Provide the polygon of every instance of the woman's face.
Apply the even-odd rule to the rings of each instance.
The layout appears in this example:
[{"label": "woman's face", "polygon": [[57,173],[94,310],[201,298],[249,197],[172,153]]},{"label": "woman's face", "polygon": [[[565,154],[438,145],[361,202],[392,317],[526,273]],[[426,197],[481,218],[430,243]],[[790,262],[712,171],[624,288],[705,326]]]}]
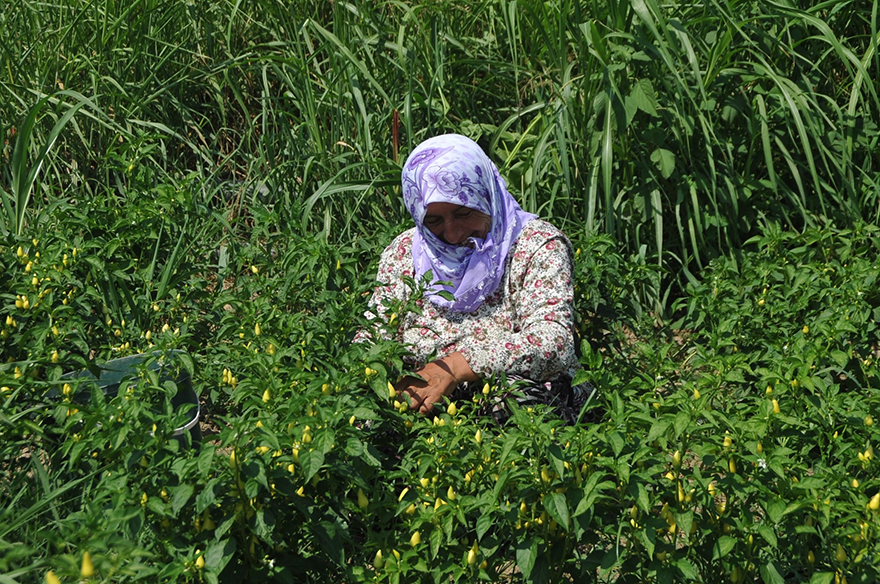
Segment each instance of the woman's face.
[{"label": "woman's face", "polygon": [[459,246],[466,245],[469,238],[485,239],[491,227],[491,217],[480,211],[456,204],[445,202],[435,202],[427,205],[423,222],[424,226],[436,236],[447,244]]}]

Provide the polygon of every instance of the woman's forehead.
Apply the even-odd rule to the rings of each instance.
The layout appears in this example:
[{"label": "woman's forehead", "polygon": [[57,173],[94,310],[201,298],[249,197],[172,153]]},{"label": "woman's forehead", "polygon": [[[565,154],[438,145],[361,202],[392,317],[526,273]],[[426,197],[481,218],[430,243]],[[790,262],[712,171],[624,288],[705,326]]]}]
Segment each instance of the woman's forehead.
[{"label": "woman's forehead", "polygon": [[453,213],[463,208],[468,208],[466,205],[448,202],[432,202],[427,205],[426,210],[426,215],[442,214]]}]

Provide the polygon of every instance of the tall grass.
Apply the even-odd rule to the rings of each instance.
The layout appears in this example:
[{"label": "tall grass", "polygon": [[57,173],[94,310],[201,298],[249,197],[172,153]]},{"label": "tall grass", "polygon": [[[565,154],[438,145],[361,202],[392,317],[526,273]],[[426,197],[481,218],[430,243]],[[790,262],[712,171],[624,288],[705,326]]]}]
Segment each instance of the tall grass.
[{"label": "tall grass", "polygon": [[[27,2],[10,4],[0,16],[0,124],[6,137],[2,182],[7,216],[26,216],[20,193],[22,168],[39,169],[41,190],[34,194],[34,212],[56,197],[82,198],[109,189],[124,200],[132,166],[147,166],[155,182],[176,182],[194,171],[204,183],[205,203],[245,216],[259,191],[287,226],[347,243],[394,231],[406,219],[396,189],[400,163],[415,143],[430,135],[453,130],[471,135],[492,153],[524,207],[552,219],[572,233],[606,232],[631,253],[692,279],[710,257],[732,253],[766,223],[779,223],[795,229],[831,222],[842,227],[880,220],[880,190],[877,183],[878,45],[877,3],[837,0],[802,9],[786,2],[722,1],[660,4],[656,0],[519,2],[381,2],[291,3],[274,0],[217,1],[201,5],[155,0],[124,3],[67,1],[54,4]],[[17,130],[46,96],[54,96],[55,111],[32,126],[30,157],[13,159]],[[71,110],[57,91],[77,91],[87,102],[42,162],[39,149],[51,143],[53,125]],[[660,309],[678,280],[669,280],[648,299]],[[236,196],[221,198],[217,185],[233,182]]]}]

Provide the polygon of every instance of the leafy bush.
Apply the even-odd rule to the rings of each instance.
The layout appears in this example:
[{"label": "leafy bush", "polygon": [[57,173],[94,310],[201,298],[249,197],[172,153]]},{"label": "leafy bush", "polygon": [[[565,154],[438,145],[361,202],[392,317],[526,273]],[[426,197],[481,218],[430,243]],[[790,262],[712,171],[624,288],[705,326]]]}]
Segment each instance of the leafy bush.
[{"label": "leafy bush", "polygon": [[[653,280],[638,258],[624,259],[607,238],[580,239],[577,278],[581,308],[597,316],[582,323],[584,376],[602,390],[582,425],[566,426],[545,411],[513,409],[513,420],[503,427],[475,414],[479,404],[448,405],[433,418],[399,412],[387,386],[404,372],[405,346],[353,342],[371,285],[372,270],[360,267],[358,250],[274,230],[274,213],[256,213],[247,237],[226,236],[223,268],[206,240],[187,255],[188,273],[161,300],[138,311],[151,287],[128,243],[138,231],[146,235],[164,203],[150,192],[121,208],[112,229],[97,229],[117,213],[44,217],[53,228],[35,242],[11,239],[0,250],[5,261],[2,346],[10,361],[1,365],[3,482],[0,515],[3,570],[17,581],[38,581],[49,570],[64,580],[79,579],[85,551],[98,579],[226,582],[270,577],[283,581],[531,581],[747,581],[871,581],[877,577],[875,427],[872,416],[878,407],[876,229],[810,231],[802,235],[771,229],[736,260],[716,260],[681,302],[676,330],[658,328],[649,311],[637,311],[629,285]],[[182,420],[168,405],[176,388],[145,369],[113,398],[61,375],[119,355],[185,348],[211,424],[200,446],[172,435]],[[212,213],[194,214],[187,233],[149,245],[158,270],[188,233],[211,233]],[[134,303],[109,305],[107,265],[115,282],[130,283]],[[92,220],[94,237],[72,251],[77,232]],[[478,400],[490,399],[500,380],[489,380]]]},{"label": "leafy bush", "polygon": [[[626,256],[637,254],[666,268],[660,290],[642,289],[641,304],[668,311],[669,286],[681,288],[714,257],[729,255],[770,221],[795,230],[834,223],[841,228],[878,220],[875,148],[880,101],[876,89],[876,18],[865,3],[843,0],[803,8],[755,1],[704,4],[562,0],[539,4],[450,1],[383,5],[361,0],[321,5],[256,0],[233,4],[209,3],[202,8],[173,2],[149,2],[136,10],[119,3],[97,12],[89,3],[15,4],[2,17],[0,66],[10,79],[0,87],[4,169],[5,214],[19,226],[32,170],[55,187],[93,196],[111,185],[124,198],[131,174],[141,173],[164,185],[194,171],[207,184],[239,181],[257,188],[234,190],[230,207],[238,214],[259,197],[273,204],[281,220],[342,244],[370,235],[374,224],[395,224],[406,216],[396,192],[400,164],[414,145],[430,135],[456,130],[477,139],[491,153],[526,209],[557,220],[564,229],[606,233],[622,244]],[[30,205],[44,206],[50,201],[37,180]],[[205,198],[221,198],[219,189],[205,188]],[[16,152],[18,139],[31,145]]]},{"label": "leafy bush", "polygon": [[[875,455],[880,350],[876,160],[876,17],[863,3],[846,0],[800,9],[777,3],[548,2],[288,3],[254,0],[235,3],[12,3],[0,13],[0,134],[0,553],[2,582],[113,581],[447,582],[872,582],[878,580],[880,483]],[[409,414],[387,387],[405,372],[406,346],[351,342],[360,328],[379,250],[406,222],[398,191],[399,164],[416,142],[446,130],[466,133],[487,148],[523,205],[563,227],[574,239],[576,298],[583,378],[600,389],[578,426],[565,426],[546,411],[512,408],[512,421],[502,427],[476,415],[479,403],[447,405],[433,419]],[[144,366],[113,396],[67,376],[118,357],[179,351],[203,405],[203,440],[174,432],[186,418],[171,405],[178,385]],[[476,400],[490,399],[503,380],[491,378]]]}]

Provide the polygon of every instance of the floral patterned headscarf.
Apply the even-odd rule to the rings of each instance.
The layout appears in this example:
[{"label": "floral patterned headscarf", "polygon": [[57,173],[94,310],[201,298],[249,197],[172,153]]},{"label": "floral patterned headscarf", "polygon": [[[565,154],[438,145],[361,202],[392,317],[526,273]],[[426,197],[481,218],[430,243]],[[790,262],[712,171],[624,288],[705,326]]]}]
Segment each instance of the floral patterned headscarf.
[{"label": "floral patterned headscarf", "polygon": [[[527,222],[537,217],[523,211],[508,191],[495,165],[475,142],[463,135],[449,134],[428,139],[417,146],[407,159],[402,172],[402,186],[404,202],[417,226],[412,248],[416,276],[419,280],[430,270],[434,281],[429,298],[432,303],[459,312],[473,312],[497,289],[503,276],[508,252]],[[433,234],[423,223],[428,204],[436,202],[453,203],[477,210],[491,217],[491,227],[485,239],[469,238],[467,246],[449,245]],[[446,290],[455,298],[450,301],[435,293]],[[451,282],[451,285],[439,285],[439,281]]]}]

